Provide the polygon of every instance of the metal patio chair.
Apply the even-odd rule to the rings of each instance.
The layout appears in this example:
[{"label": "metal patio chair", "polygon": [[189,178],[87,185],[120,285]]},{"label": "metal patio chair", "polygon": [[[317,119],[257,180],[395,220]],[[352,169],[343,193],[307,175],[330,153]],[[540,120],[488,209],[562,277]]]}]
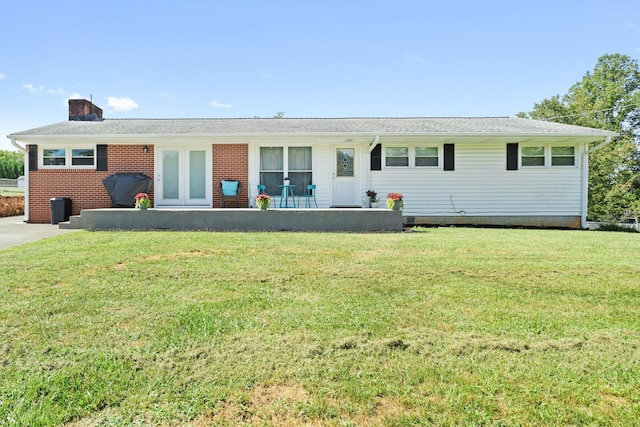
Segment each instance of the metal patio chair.
[{"label": "metal patio chair", "polygon": [[304,195],[300,195],[298,198],[298,207],[301,207],[300,200],[303,196],[305,199],[305,207],[309,208],[310,206],[311,208],[311,199],[313,199],[313,203],[314,203],[316,208],[318,207],[315,195],[316,189],[316,185],[314,184],[309,184],[311,185],[307,185],[306,193]]}]

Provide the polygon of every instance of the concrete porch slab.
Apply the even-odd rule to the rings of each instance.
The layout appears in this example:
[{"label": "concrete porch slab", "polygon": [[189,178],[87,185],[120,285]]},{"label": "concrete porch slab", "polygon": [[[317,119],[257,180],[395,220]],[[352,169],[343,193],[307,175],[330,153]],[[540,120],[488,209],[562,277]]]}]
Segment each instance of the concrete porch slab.
[{"label": "concrete porch slab", "polygon": [[81,210],[81,227],[88,230],[146,230],[150,229],[161,230],[204,230],[227,231],[323,231],[368,232],[380,231],[399,232],[403,230],[403,221],[402,212],[385,209],[349,209],[345,208],[325,209],[272,209],[265,211],[255,209],[170,209],[162,208],[143,211],[135,209],[97,209]]}]

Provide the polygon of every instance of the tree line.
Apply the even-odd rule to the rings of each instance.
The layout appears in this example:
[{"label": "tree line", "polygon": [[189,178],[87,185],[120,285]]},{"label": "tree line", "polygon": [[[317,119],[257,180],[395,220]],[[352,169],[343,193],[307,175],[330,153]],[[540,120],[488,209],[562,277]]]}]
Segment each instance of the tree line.
[{"label": "tree line", "polygon": [[22,153],[11,151],[0,150],[0,178],[15,179],[24,174],[24,156]]},{"label": "tree line", "polygon": [[[517,114],[522,117],[609,130],[617,132],[620,136],[612,139],[610,143],[592,152],[589,156],[589,180],[588,217],[593,220],[612,221],[619,220],[628,209],[640,216],[640,73],[638,62],[626,55],[616,54],[607,54],[600,57],[593,71],[586,74],[580,81],[571,86],[565,96],[555,95],[535,105],[531,112]],[[595,142],[589,148],[593,148],[599,143]]]}]

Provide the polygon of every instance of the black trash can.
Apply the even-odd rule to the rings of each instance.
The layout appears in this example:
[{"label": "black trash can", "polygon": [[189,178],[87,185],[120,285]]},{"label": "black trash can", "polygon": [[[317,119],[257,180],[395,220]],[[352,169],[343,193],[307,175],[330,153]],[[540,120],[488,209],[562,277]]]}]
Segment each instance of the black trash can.
[{"label": "black trash can", "polygon": [[72,202],[70,198],[65,198],[57,197],[50,199],[51,211],[51,224],[57,224],[60,222],[68,221],[71,214],[71,204]]}]

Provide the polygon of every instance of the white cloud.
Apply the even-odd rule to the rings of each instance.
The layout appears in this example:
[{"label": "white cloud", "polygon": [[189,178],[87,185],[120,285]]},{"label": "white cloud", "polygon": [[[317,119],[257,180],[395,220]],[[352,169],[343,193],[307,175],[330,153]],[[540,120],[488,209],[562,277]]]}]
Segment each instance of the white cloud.
[{"label": "white cloud", "polygon": [[0,80],[2,80],[6,78],[4,74],[2,73],[0,73]]},{"label": "white cloud", "polygon": [[119,98],[113,97],[108,97],[108,106],[112,108],[116,111],[127,111],[139,108],[138,104],[129,97],[123,97]]},{"label": "white cloud", "polygon": [[28,91],[33,94],[35,94],[45,89],[44,88],[43,86],[35,86],[31,84],[25,84],[21,87],[24,89]]},{"label": "white cloud", "polygon": [[214,101],[211,101],[210,105],[215,108],[229,108],[233,106],[232,104],[227,104],[221,103],[216,100],[212,100]]},{"label": "white cloud", "polygon": [[69,99],[84,99],[85,97],[79,93],[75,92],[76,93],[72,93],[68,98]]}]

